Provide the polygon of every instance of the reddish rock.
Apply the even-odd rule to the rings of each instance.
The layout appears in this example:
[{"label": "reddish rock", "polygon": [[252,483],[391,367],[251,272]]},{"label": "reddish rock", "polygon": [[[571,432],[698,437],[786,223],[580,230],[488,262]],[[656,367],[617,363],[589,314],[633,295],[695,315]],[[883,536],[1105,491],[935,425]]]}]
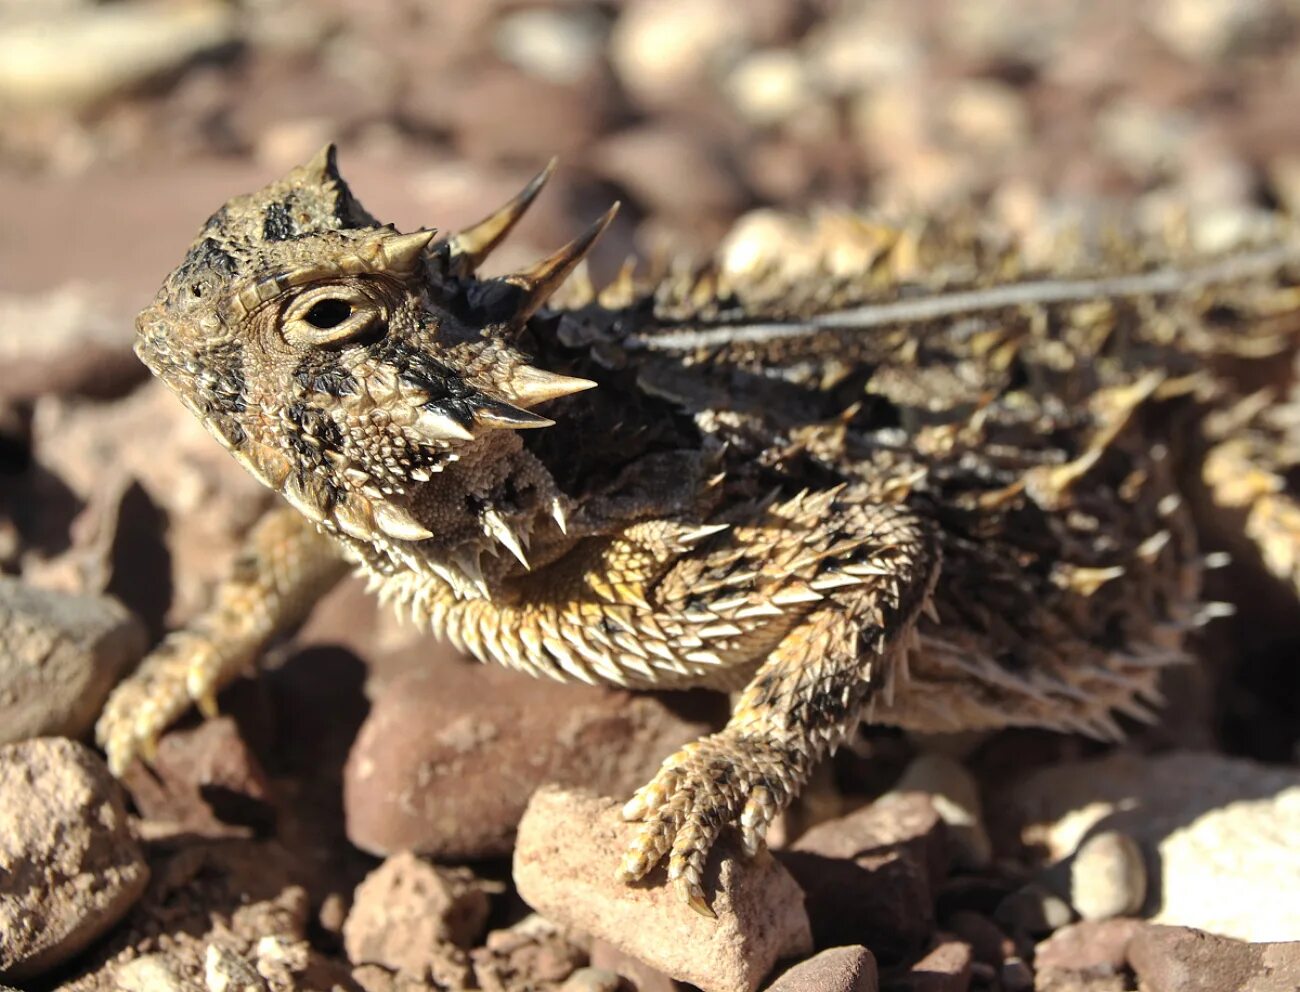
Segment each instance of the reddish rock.
[{"label": "reddish rock", "polygon": [[747,859],[728,841],[720,841],[707,865],[703,884],[717,919],[709,919],[691,909],[657,871],[645,884],[630,886],[617,881],[614,874],[638,826],[621,820],[618,802],[548,787],[535,795],[520,826],[512,873],[521,897],[542,915],[569,930],[591,934],[651,964],[654,968],[709,992],[754,992],[777,960],[810,951],[812,942],[801,894],[793,879],[770,854]]},{"label": "reddish rock", "polygon": [[615,972],[630,982],[637,992],[677,992],[679,986],[672,978],[635,957],[624,952],[606,941],[593,938],[589,952],[591,966]]},{"label": "reddish rock", "polygon": [[1251,944],[1189,928],[1148,925],[1132,937],[1127,948],[1128,959],[1144,992],[1223,992],[1230,989],[1240,989],[1252,992],[1291,992],[1300,987],[1300,941],[1292,942]]},{"label": "reddish rock", "polygon": [[841,818],[815,826],[801,837],[791,849],[777,854],[804,890],[817,946],[834,946],[862,942],[879,958],[894,962],[921,948],[933,930],[935,894],[945,875],[948,854],[944,824],[927,796],[915,793],[897,793]]},{"label": "reddish rock", "polygon": [[164,822],[207,836],[216,836],[244,826],[264,833],[274,825],[275,812],[270,783],[263,769],[242,738],[238,725],[231,717],[220,717],[202,722],[195,727],[167,732],[161,739],[150,770],[139,763],[132,764],[123,780],[142,818]]},{"label": "reddish rock", "polygon": [[384,685],[357,739],[345,769],[344,798],[349,838],[362,849],[379,855],[407,849],[451,861],[509,854],[516,826],[532,792],[545,782],[579,786],[624,799],[652,777],[664,757],[683,744],[710,731],[708,722],[681,717],[657,697],[531,679],[500,667],[470,664],[444,654]]},{"label": "reddish rock", "polygon": [[827,949],[785,971],[767,988],[766,992],[876,992],[879,987],[875,961],[871,952],[861,945]]},{"label": "reddish rock", "polygon": [[1148,925],[1142,920],[1127,918],[1114,918],[1103,921],[1084,921],[1068,925],[1037,945],[1034,956],[1035,967],[1042,971],[1053,971],[1100,975],[1116,974],[1124,969],[1126,958],[1126,947],[1130,940]]},{"label": "reddish rock", "polygon": [[884,985],[886,992],[965,992],[971,985],[973,957],[970,945],[950,937],[944,937],[906,970],[891,977]]},{"label": "reddish rock", "polygon": [[586,957],[583,951],[559,932],[551,922],[532,914],[510,928],[489,933],[484,946],[470,952],[474,977],[478,987],[486,992],[519,992],[526,988],[550,988],[559,984],[583,967]]},{"label": "reddish rock", "polygon": [[446,961],[459,957],[448,950],[470,948],[484,930],[490,906],[486,891],[467,869],[448,869],[430,864],[411,854],[395,855],[368,876],[356,890],[354,902],[342,929],[347,956],[354,965],[375,964],[414,976],[444,973]]}]

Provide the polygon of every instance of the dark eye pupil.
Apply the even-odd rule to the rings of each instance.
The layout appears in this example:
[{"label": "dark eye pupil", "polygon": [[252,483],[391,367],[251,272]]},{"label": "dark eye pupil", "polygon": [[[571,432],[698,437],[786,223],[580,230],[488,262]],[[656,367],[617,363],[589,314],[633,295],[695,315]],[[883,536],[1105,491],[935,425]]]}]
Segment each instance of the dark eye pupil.
[{"label": "dark eye pupil", "polygon": [[350,304],[344,300],[334,299],[324,299],[313,305],[305,316],[306,321],[314,327],[322,330],[337,327],[351,316],[352,309]]}]

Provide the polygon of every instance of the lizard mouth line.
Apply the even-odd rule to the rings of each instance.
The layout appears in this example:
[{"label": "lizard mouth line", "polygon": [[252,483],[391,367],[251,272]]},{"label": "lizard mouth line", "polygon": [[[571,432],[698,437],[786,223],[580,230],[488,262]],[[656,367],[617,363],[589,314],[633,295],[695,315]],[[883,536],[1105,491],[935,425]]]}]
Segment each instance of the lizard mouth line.
[{"label": "lizard mouth line", "polygon": [[706,329],[687,325],[672,331],[630,336],[626,342],[628,348],[661,351],[683,351],[741,343],[757,343],[807,335],[830,329],[866,329],[902,323],[926,321],[1015,306],[1063,304],[1105,298],[1184,293],[1266,272],[1300,262],[1300,245],[1282,245],[1194,268],[1169,267],[1132,275],[1074,280],[1047,279],[1008,284],[980,289],[948,292],[870,304],[788,322],[745,323]]}]

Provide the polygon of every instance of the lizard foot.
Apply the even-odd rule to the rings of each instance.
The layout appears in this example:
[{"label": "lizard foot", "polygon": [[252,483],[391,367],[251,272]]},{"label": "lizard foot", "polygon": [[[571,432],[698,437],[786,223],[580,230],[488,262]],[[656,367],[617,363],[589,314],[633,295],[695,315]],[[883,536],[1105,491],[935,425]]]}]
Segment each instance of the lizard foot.
[{"label": "lizard foot", "polygon": [[170,636],[140,664],[137,670],[113,690],[96,725],[96,739],[105,752],[111,773],[120,777],[136,757],[152,760],[160,734],[194,703],[206,717],[214,717],[217,712],[215,693],[223,665],[222,656],[208,638],[193,632],[180,632]]},{"label": "lizard foot", "polygon": [[667,854],[669,879],[686,903],[702,915],[713,917],[701,882],[708,854],[723,827],[738,826],[745,851],[751,855],[759,851],[766,828],[788,799],[787,779],[788,759],[764,740],[725,730],[685,746],[667,759],[652,781],[640,789],[622,810],[623,817],[643,824],[618,869],[618,879],[629,882],[645,877]]}]

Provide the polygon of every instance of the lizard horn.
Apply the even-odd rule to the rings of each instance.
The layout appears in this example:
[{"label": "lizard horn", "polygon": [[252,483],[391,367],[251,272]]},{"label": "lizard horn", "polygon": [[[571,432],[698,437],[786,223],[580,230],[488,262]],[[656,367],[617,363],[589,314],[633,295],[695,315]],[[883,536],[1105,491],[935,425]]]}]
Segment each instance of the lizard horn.
[{"label": "lizard horn", "polygon": [[481,221],[451,236],[447,241],[453,273],[464,276],[472,274],[521,219],[554,173],[558,159],[552,158],[545,168],[535,176],[510,200]]},{"label": "lizard horn", "polygon": [[591,249],[598,238],[612,221],[620,205],[616,202],[595,222],[585,231],[550,256],[543,259],[525,271],[504,277],[503,282],[518,287],[525,292],[512,321],[516,325],[521,324],[537,310],[564,281]]},{"label": "lizard horn", "polygon": [[317,185],[323,185],[337,177],[336,154],[336,145],[332,142],[324,145],[313,157],[297,169]]},{"label": "lizard horn", "polygon": [[507,403],[493,400],[487,400],[480,403],[474,410],[474,425],[490,428],[511,429],[515,430],[539,428],[553,426],[555,421]]},{"label": "lizard horn", "polygon": [[531,366],[524,365],[514,370],[502,388],[508,391],[510,399],[526,408],[550,400],[596,387],[597,383],[588,379],[561,375]]},{"label": "lizard horn", "polygon": [[408,274],[414,271],[425,251],[436,235],[436,229],[427,229],[404,234],[394,234],[383,237],[378,241],[376,262],[382,270],[395,274]]}]

